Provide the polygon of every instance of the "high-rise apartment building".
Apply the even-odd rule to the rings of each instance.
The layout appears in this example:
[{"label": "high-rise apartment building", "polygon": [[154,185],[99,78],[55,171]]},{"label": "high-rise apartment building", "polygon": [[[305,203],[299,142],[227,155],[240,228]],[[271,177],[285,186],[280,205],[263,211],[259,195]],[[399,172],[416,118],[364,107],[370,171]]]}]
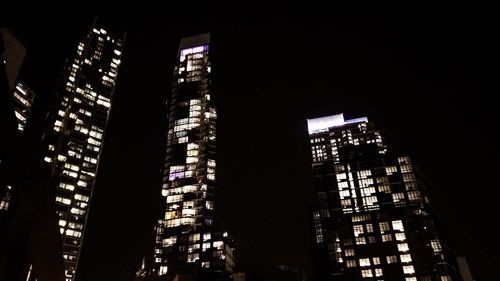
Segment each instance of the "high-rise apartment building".
[{"label": "high-rise apartment building", "polygon": [[162,195],[164,199],[164,211],[155,228],[156,236],[153,258],[148,259],[140,274],[153,280],[171,280],[177,276],[191,276],[200,280],[211,280],[215,278],[222,278],[232,272],[234,266],[232,242],[227,233],[215,226],[214,215],[214,205],[216,185],[216,125],[217,113],[211,86],[210,34],[203,34],[191,37],[182,38],[174,71],[174,81],[172,94],[168,102],[169,107],[167,141],[163,177]]},{"label": "high-rise apartment building", "polygon": [[77,46],[74,56],[67,60],[67,64],[63,72],[63,80],[58,92],[52,118],[53,122],[47,133],[47,151],[43,160],[50,165],[50,183],[55,189],[56,210],[61,235],[66,281],[73,281],[75,277],[92,195],[103,145],[103,141],[120,64],[125,36],[124,32],[115,32],[102,25],[98,21],[94,21],[89,31]]},{"label": "high-rise apartment building", "polygon": [[[0,128],[3,136],[1,141],[0,160],[0,217],[6,216],[4,212],[8,210],[10,204],[11,192],[14,173],[10,169],[14,169],[16,157],[15,146],[19,143],[18,136],[12,129],[14,124],[21,133],[26,123],[27,116],[26,112],[30,110],[33,100],[29,98],[31,91],[25,90],[21,93],[17,86],[19,75],[26,53],[26,49],[7,28],[2,27],[0,30],[0,80],[1,108]],[[23,89],[27,88],[21,83],[19,83]]]},{"label": "high-rise apartment building", "polygon": [[[0,129],[2,137],[0,143],[0,280],[63,280],[61,247],[59,238],[51,193],[39,176],[44,173],[38,170],[39,149],[41,144],[41,130],[32,125],[38,121],[32,111],[35,95],[33,91],[23,82],[20,74],[26,52],[26,48],[21,44],[11,32],[5,28],[0,28],[0,52],[1,56],[0,71]],[[42,119],[39,113],[38,119]]]},{"label": "high-rise apartment building", "polygon": [[315,232],[315,243],[319,280],[449,281],[462,280],[457,270],[455,259],[443,239],[434,221],[423,183],[414,164],[408,156],[394,153],[385,145],[381,134],[367,118],[345,120],[342,114],[308,120],[313,162],[312,166],[317,195],[315,200],[313,216]]}]

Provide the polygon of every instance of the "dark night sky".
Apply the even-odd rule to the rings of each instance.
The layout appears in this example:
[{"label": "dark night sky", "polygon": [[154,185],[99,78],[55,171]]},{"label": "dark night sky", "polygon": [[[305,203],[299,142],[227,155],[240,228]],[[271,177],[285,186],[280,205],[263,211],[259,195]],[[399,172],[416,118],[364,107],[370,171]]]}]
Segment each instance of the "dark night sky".
[{"label": "dark night sky", "polygon": [[[228,228],[236,240],[238,265],[244,270],[261,268],[279,264],[294,265],[309,273],[311,269],[309,215],[307,205],[313,193],[306,125],[307,118],[344,112],[347,117],[368,116],[383,132],[390,146],[413,157],[429,181],[429,188],[437,216],[456,250],[467,257],[477,281],[491,280],[500,265],[497,240],[492,233],[497,201],[492,195],[499,184],[494,178],[500,168],[498,143],[493,136],[498,127],[494,94],[499,93],[491,88],[494,38],[493,21],[488,15],[473,7],[446,7],[427,10],[414,7],[401,9],[399,13],[335,9],[318,7],[317,11],[256,13],[251,8],[231,14],[213,9],[202,15],[185,8],[160,15],[110,17],[118,26],[126,28],[128,33],[101,164],[102,169],[95,189],[82,259],[81,280],[129,280],[149,246],[155,216],[159,215],[160,171],[163,154],[166,98],[169,94],[174,61],[180,37],[212,31],[212,59],[214,66],[214,89],[218,104],[218,222]],[[0,17],[8,27],[28,49],[25,73],[28,84],[41,95],[49,95],[65,57],[73,51],[94,16],[39,15],[29,22],[23,17]]]}]

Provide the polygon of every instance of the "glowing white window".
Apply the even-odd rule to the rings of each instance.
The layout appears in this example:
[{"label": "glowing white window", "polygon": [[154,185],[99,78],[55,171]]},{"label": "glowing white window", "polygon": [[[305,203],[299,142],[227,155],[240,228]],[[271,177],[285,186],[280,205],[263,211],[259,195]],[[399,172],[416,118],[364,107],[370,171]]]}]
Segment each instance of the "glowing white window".
[{"label": "glowing white window", "polygon": [[213,244],[213,248],[215,248],[219,250],[223,249],[224,245],[224,242],[222,241],[214,241]]},{"label": "glowing white window", "polygon": [[409,251],[409,248],[407,243],[400,243],[402,244],[398,244],[397,247],[398,247],[398,251],[402,252],[406,252]]},{"label": "glowing white window", "polygon": [[400,220],[395,220],[397,221],[392,221],[392,228],[395,230],[400,231],[404,231],[404,227],[402,221]]},{"label": "glowing white window", "polygon": [[362,267],[371,266],[370,259],[368,258],[362,258],[364,259],[359,259],[359,266]]},{"label": "glowing white window", "polygon": [[74,185],[69,184],[65,183],[61,183],[60,182],[59,187],[65,189],[72,191],[75,189]]},{"label": "glowing white window", "polygon": [[204,233],[203,236],[203,240],[206,241],[211,239],[211,233]]},{"label": "glowing white window", "polygon": [[70,212],[73,214],[83,215],[85,214],[85,210],[84,210],[77,208],[71,208]]},{"label": "glowing white window", "polygon": [[395,235],[395,239],[398,241],[402,241],[406,240],[406,238],[405,233],[396,233]]},{"label": "glowing white window", "polygon": [[407,263],[412,262],[412,259],[410,254],[402,254],[404,255],[400,255],[400,259],[402,263]]},{"label": "glowing white window", "polygon": [[56,202],[59,202],[66,205],[70,205],[71,204],[71,200],[67,198],[61,197],[57,196],[59,197],[56,197]]},{"label": "glowing white window", "polygon": [[[168,268],[167,266],[160,266],[159,270],[159,274],[160,276],[163,275],[167,274]],[[161,258],[160,257],[159,261],[156,262],[161,262]]]},{"label": "glowing white window", "polygon": [[80,201],[87,202],[89,201],[89,197],[84,195],[79,194],[75,194],[74,197],[75,199]]},{"label": "glowing white window", "polygon": [[87,186],[87,183],[83,181],[78,181],[77,184],[78,186],[85,187]]},{"label": "glowing white window", "polygon": [[364,269],[366,270],[361,270],[362,276],[362,277],[366,278],[374,276],[373,275],[371,269]]},{"label": "glowing white window", "polygon": [[167,203],[170,203],[182,201],[183,197],[183,195],[181,194],[177,195],[173,195],[167,196]]},{"label": "glowing white window", "polygon": [[415,272],[413,265],[405,265],[407,266],[403,266],[403,270],[404,274],[414,274]]},{"label": "glowing white window", "polygon": [[355,225],[353,226],[354,236],[357,237],[359,236],[359,234],[363,234],[364,233],[363,226],[361,225]]}]

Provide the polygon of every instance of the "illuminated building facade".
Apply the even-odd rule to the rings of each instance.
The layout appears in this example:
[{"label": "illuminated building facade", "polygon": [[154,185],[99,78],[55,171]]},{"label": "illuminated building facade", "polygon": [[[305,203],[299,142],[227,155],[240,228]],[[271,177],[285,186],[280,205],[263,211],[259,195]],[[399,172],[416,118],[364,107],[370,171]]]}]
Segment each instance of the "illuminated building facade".
[{"label": "illuminated building facade", "polygon": [[15,114],[18,125],[18,130],[21,134],[24,132],[33,104],[36,93],[28,87],[24,82],[18,81],[16,86],[13,92],[13,96],[15,103]]},{"label": "illuminated building facade", "polygon": [[421,180],[412,161],[408,156],[396,154],[388,150],[379,131],[365,118],[345,120],[342,114],[307,120],[312,150],[314,180],[317,191],[313,214],[316,256],[319,276],[318,280],[363,280],[446,281],[462,280],[456,268],[456,262],[449,249],[440,237],[431,214],[429,203]]},{"label": "illuminated building facade", "polygon": [[214,219],[214,208],[216,173],[216,123],[217,113],[211,90],[211,65],[209,53],[210,45],[210,34],[199,35],[181,39],[177,64],[174,70],[174,83],[172,93],[168,103],[169,108],[167,140],[163,178],[162,193],[164,197],[164,211],[155,228],[156,237],[153,258],[148,261],[139,275],[149,276],[151,280],[171,280],[177,276],[191,276],[200,280],[210,280],[230,275],[234,266],[232,241],[228,234],[215,226]]},{"label": "illuminated building facade", "polygon": [[47,151],[43,160],[50,165],[50,183],[55,189],[56,212],[58,216],[58,223],[62,237],[63,253],[66,281],[74,281],[87,218],[103,143],[103,139],[110,111],[111,103],[120,64],[125,33],[115,33],[95,21],[85,37],[78,45],[74,56],[68,60],[64,71],[62,85],[60,86],[47,139]]}]

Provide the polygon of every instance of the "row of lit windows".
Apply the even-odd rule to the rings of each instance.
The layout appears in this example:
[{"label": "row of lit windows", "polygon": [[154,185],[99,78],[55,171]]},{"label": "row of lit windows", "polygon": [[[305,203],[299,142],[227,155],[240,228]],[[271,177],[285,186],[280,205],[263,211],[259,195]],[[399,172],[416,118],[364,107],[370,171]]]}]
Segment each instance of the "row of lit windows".
[{"label": "row of lit windows", "polygon": [[176,227],[182,225],[193,225],[195,222],[195,218],[189,217],[182,217],[184,218],[179,218],[167,220],[165,222],[166,227]]}]

